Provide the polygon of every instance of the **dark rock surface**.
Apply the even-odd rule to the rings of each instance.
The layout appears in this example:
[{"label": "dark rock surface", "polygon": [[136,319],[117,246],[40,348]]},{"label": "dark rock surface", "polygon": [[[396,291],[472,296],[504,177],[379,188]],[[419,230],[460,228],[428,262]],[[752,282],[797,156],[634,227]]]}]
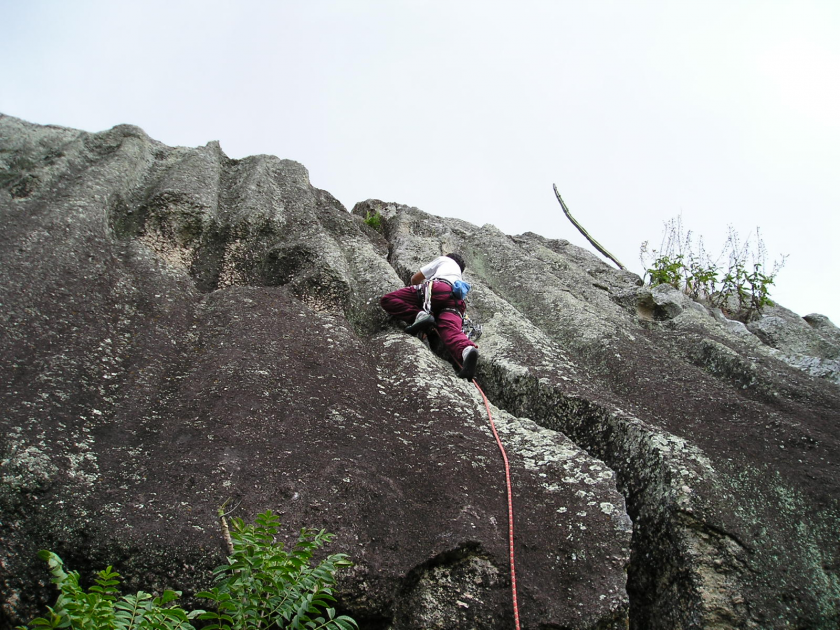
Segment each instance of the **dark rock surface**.
[{"label": "dark rock surface", "polygon": [[[302,165],[266,155],[230,161],[215,142],[196,149],[166,147],[129,125],[96,134],[34,125],[4,115],[0,119],[0,359],[3,371],[0,449],[0,630],[24,621],[54,596],[36,550],[49,547],[84,574],[112,563],[132,589],[178,588],[189,595],[209,585],[209,571],[224,560],[215,511],[229,497],[246,520],[268,508],[280,513],[289,536],[305,525],[337,533],[331,550],[348,553],[357,565],[340,576],[340,605],[366,629],[512,628],[503,466],[477,389],[455,377],[450,364],[385,320],[377,300],[432,257],[457,249],[465,253],[472,290],[468,315],[484,325],[478,374],[510,458],[516,515],[517,580],[524,628],[836,628],[840,623],[840,437],[840,391],[831,372],[838,348],[837,328],[820,314],[799,318],[778,306],[747,328],[664,288],[644,288],[636,275],[615,270],[579,247],[529,234],[517,236],[370,199],[348,213],[330,194],[312,187]],[[379,232],[361,221],[372,210],[384,218]]]}]

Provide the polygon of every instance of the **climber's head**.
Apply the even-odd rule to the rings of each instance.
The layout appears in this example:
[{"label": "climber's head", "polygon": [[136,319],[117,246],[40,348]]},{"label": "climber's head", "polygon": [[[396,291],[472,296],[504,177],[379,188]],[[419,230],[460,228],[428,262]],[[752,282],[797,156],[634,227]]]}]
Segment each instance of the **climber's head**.
[{"label": "climber's head", "polygon": [[462,273],[465,269],[465,263],[462,256],[458,253],[450,253],[445,255],[455,261],[459,266]]}]

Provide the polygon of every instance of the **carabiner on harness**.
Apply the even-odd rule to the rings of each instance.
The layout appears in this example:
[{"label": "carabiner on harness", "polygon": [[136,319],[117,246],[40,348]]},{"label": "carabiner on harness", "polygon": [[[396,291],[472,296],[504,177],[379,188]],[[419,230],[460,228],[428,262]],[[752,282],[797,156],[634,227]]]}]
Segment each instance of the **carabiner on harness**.
[{"label": "carabiner on harness", "polygon": [[483,332],[481,324],[477,323],[466,317],[463,316],[462,332],[473,342],[477,342]]}]

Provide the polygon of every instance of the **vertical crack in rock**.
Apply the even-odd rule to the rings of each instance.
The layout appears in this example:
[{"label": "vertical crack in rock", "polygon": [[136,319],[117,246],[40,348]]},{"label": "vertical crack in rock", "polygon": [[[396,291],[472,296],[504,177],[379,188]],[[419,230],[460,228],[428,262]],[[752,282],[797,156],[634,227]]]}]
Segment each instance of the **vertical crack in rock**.
[{"label": "vertical crack in rock", "polygon": [[744,602],[737,579],[729,579],[725,585],[718,583],[729,569],[742,564],[746,549],[725,532],[711,529],[693,515],[693,486],[707,481],[715,473],[707,457],[677,437],[658,431],[636,418],[606,409],[588,400],[566,396],[528,375],[513,375],[503,368],[488,362],[482,366],[478,376],[494,403],[515,415],[526,416],[549,428],[563,433],[592,455],[604,461],[617,475],[619,488],[625,496],[628,512],[634,524],[633,547],[628,576],[628,592],[631,604],[631,628],[690,627],[692,611],[703,609],[716,611],[705,623],[735,623],[738,617],[724,598]]},{"label": "vertical crack in rock", "polygon": [[[430,479],[449,476],[447,469],[464,465],[482,475],[479,487],[469,486],[463,474],[454,482],[465,495],[446,508],[458,510],[456,520],[473,528],[483,519],[488,519],[496,533],[488,539],[451,539],[442,520],[443,550],[411,569],[394,598],[394,628],[497,628],[510,627],[510,592],[503,466],[485,415],[481,397],[469,383],[453,378],[450,367],[415,339],[393,331],[375,336],[384,343],[379,371],[383,397],[414,389],[405,400],[417,414],[410,430],[431,438],[437,466],[428,470]],[[520,602],[524,620],[576,620],[581,628],[625,628],[627,618],[624,566],[629,559],[630,524],[620,495],[614,490],[614,475],[560,434],[493,407],[492,413],[514,469],[518,563],[520,567]],[[416,441],[406,429],[400,428],[400,443],[410,447]],[[459,420],[451,430],[443,421],[449,413]],[[505,610],[503,617],[488,610]]]}]

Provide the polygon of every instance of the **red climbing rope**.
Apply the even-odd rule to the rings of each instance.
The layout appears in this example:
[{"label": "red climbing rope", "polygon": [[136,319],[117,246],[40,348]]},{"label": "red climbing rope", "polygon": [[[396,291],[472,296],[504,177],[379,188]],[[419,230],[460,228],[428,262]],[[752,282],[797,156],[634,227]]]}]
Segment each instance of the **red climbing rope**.
[{"label": "red climbing rope", "polygon": [[[497,431],[493,420],[488,398],[475,379],[473,377],[472,382],[483,398],[491,429],[503,459],[505,470],[508,509],[510,570],[515,629],[520,630],[520,624],[516,580],[514,554],[514,520],[512,496],[512,487],[509,462],[506,452]],[[461,368],[462,364],[453,357],[454,362]]]},{"label": "red climbing rope", "polygon": [[473,383],[483,398],[492,431],[504,461],[507,491],[509,534],[509,544],[510,566],[513,605],[515,626],[516,630],[520,630],[520,625],[516,581],[514,555],[514,522],[512,496],[512,488],[509,462],[503,445],[495,427],[487,397],[474,378]]}]

